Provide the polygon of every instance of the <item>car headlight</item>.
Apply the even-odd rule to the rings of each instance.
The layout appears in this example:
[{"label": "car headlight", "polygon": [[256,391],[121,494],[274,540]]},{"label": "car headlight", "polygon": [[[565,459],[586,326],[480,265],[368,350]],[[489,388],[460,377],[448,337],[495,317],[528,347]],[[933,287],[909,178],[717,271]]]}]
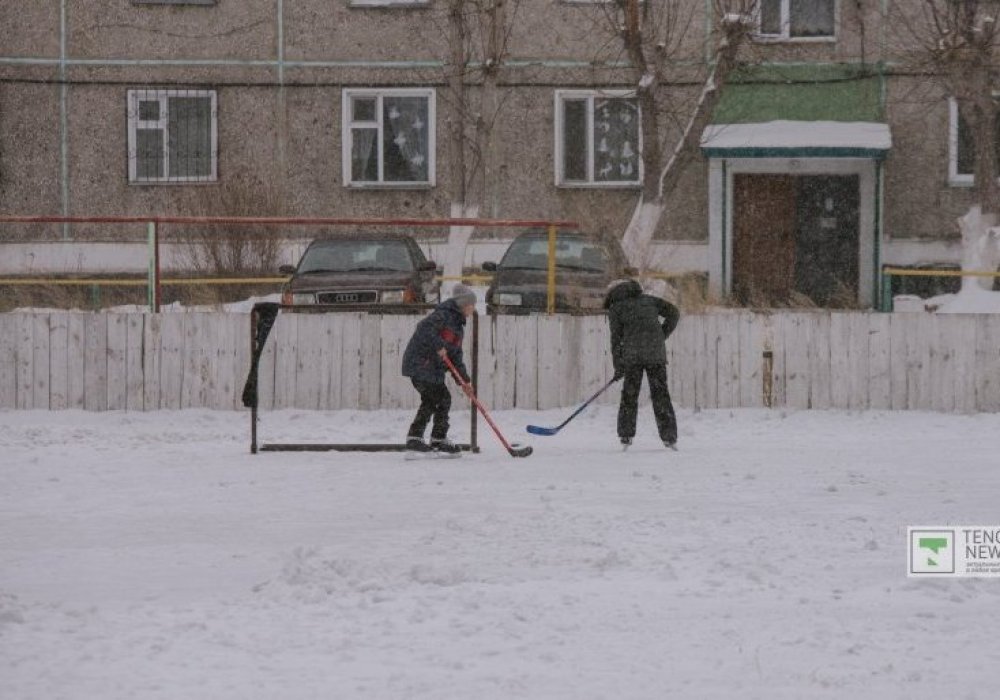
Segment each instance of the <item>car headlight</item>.
[{"label": "car headlight", "polygon": [[405,290],[392,290],[390,291],[383,291],[381,295],[381,303],[400,303],[404,302],[404,298]]},{"label": "car headlight", "polygon": [[316,304],[316,295],[309,293],[293,293],[291,296],[291,302],[293,305],[312,304]]},{"label": "car headlight", "polygon": [[514,293],[495,293],[493,296],[493,302],[498,305],[518,306],[522,304],[522,295]]}]

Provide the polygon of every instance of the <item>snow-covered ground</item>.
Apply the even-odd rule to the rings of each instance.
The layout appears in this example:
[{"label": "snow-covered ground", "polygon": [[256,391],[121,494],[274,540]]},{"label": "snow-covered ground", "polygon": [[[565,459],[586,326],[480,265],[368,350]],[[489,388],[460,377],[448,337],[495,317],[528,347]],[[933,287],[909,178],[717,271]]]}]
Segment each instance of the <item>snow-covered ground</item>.
[{"label": "snow-covered ground", "polygon": [[[438,700],[696,698],[995,699],[1000,678],[1000,579],[918,580],[906,578],[906,525],[997,524],[999,415],[749,411],[681,412],[680,453],[667,453],[657,442],[646,406],[636,446],[625,454],[615,444],[613,407],[589,411],[554,438],[532,437],[534,457],[510,459],[482,427],[483,454],[455,460],[406,462],[399,454],[249,453],[247,414],[201,411],[148,413],[0,412],[0,697],[12,700],[422,698]],[[284,412],[266,415],[261,430],[265,441],[396,441],[406,428],[408,412]],[[569,411],[497,413],[498,422],[521,440],[525,423],[557,424]]]}]

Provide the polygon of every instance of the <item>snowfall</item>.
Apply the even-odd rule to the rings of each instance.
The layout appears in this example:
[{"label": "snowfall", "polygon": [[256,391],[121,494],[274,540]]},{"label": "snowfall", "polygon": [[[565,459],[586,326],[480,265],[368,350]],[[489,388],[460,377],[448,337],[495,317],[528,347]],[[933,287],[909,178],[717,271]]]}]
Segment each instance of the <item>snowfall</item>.
[{"label": "snowfall", "polygon": [[[451,460],[406,461],[400,453],[250,452],[247,413],[202,411],[111,413],[0,411],[0,696],[6,700],[425,698],[433,700],[735,698],[995,699],[1000,676],[1000,579],[907,579],[906,526],[999,523],[997,442],[1000,416],[888,412],[680,411],[680,452],[668,452],[658,442],[648,406],[642,409],[636,445],[624,454],[616,442],[614,405],[586,411],[553,438],[525,434],[524,424],[557,425],[571,410],[498,412],[494,418],[511,437],[535,447],[529,459],[511,459],[481,424],[482,453]],[[282,411],[262,415],[261,442],[396,442],[405,431],[410,412]],[[452,437],[462,438],[469,413],[455,412]]]}]

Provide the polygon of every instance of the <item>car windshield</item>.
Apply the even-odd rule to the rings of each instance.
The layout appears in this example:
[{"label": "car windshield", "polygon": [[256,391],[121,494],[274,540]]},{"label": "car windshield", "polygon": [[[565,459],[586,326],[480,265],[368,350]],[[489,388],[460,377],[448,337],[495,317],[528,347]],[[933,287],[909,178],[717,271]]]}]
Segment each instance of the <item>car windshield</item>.
[{"label": "car windshield", "polygon": [[297,274],[304,274],[314,272],[366,272],[370,271],[405,272],[412,272],[415,266],[409,249],[404,240],[332,240],[312,245],[306,252],[298,267]]},{"label": "car windshield", "polygon": [[[556,266],[561,269],[575,270],[591,272],[604,272],[608,266],[607,254],[600,245],[589,240],[580,238],[564,238],[558,237],[556,243]],[[523,237],[515,240],[511,245],[501,261],[500,267],[510,269],[547,270],[548,240],[543,237]]]}]

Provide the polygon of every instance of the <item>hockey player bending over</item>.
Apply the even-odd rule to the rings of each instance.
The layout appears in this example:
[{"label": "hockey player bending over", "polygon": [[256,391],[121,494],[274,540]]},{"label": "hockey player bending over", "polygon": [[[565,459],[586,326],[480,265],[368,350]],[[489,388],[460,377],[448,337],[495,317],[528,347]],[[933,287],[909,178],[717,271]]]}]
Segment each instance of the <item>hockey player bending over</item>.
[{"label": "hockey player bending over", "polygon": [[[410,378],[422,401],[409,430],[406,445],[408,450],[425,452],[430,451],[457,453],[460,449],[447,439],[451,396],[445,384],[446,366],[442,358],[448,356],[464,380],[469,382],[469,376],[463,361],[462,343],[466,319],[475,311],[476,295],[470,288],[458,283],[453,290],[451,298],[439,304],[432,313],[418,323],[403,355],[402,375]],[[433,419],[429,446],[423,439],[426,426]]]},{"label": "hockey player bending over", "polygon": [[608,311],[615,379],[624,379],[619,408],[617,427],[618,435],[624,448],[631,444],[636,432],[638,399],[643,373],[647,376],[654,413],[660,438],[668,448],[676,449],[677,433],[676,418],[667,386],[665,341],[674,330],[679,320],[679,311],[675,306],[659,298],[644,294],[639,283],[633,280],[615,281],[610,286],[603,305]]}]

